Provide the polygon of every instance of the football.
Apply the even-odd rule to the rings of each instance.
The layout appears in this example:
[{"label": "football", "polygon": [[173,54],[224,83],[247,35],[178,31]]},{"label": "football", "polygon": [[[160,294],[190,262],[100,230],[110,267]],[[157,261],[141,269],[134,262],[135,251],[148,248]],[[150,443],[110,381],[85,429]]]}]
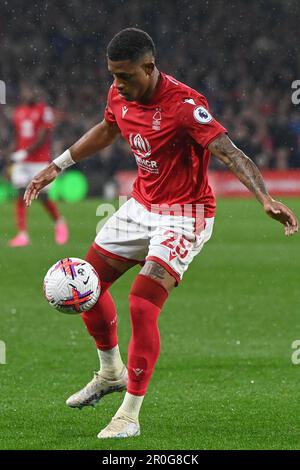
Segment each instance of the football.
[{"label": "football", "polygon": [[76,314],[91,309],[95,304],[99,297],[101,288],[99,276],[91,264],[84,260],[74,257],[61,259],[50,268],[45,276],[43,286],[44,290],[44,294],[49,304],[56,309],[61,312],[69,314]]}]

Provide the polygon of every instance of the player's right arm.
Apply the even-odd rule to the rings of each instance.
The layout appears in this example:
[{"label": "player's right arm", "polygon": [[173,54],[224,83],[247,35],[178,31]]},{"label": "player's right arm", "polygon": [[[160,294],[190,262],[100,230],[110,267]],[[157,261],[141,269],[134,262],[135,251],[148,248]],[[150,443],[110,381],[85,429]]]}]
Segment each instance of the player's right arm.
[{"label": "player's right arm", "polygon": [[[67,150],[70,154],[70,161],[76,163],[112,144],[116,137],[120,134],[120,130],[117,124],[109,123],[104,119],[103,121],[92,128]],[[53,162],[48,165],[45,169],[38,173],[29,184],[24,195],[24,199],[27,206],[31,204],[32,200],[37,198],[40,191],[54,180],[62,170]]]},{"label": "player's right arm", "polygon": [[272,198],[268,192],[262,175],[254,162],[239,149],[229,138],[224,132],[208,144],[208,149],[231,170],[248,189],[255,195],[257,199],[262,205],[266,214],[284,225],[286,235],[292,235],[298,231],[298,221],[296,216],[290,208]]},{"label": "player's right arm", "polygon": [[195,95],[194,106],[191,106],[191,100],[184,100],[179,113],[178,114],[181,124],[190,136],[205,149],[207,148],[210,152],[225,164],[256,197],[263,207],[266,214],[284,225],[285,235],[292,235],[298,231],[298,221],[296,216],[291,209],[280,202],[273,199],[267,191],[266,185],[260,172],[255,163],[238,148],[234,144],[228,137],[226,129],[211,116],[206,99],[201,94]]}]

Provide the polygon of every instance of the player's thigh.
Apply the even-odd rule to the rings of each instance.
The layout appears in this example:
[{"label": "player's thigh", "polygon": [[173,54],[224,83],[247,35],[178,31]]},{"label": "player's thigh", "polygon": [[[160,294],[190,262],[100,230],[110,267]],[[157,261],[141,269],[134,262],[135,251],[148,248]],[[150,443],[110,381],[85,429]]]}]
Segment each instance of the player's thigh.
[{"label": "player's thigh", "polygon": [[127,271],[137,263],[130,261],[123,261],[116,259],[114,259],[101,253],[95,248],[95,244],[93,244],[86,255],[85,260],[91,264],[97,273],[99,277],[102,284],[102,293],[108,288]]},{"label": "player's thigh", "polygon": [[214,218],[206,218],[204,227],[198,235],[188,228],[188,223],[180,227],[173,226],[169,228],[165,226],[160,226],[151,239],[147,257],[147,261],[154,261],[163,266],[168,273],[176,280],[176,286],[182,279],[184,274],[187,270],[194,257],[198,255],[206,242],[210,239],[213,230]]},{"label": "player's thigh", "polygon": [[140,273],[153,279],[163,285],[164,288],[170,293],[175,286],[177,282],[174,276],[169,273],[162,265],[157,262],[153,261],[146,261],[145,264],[141,270]]},{"label": "player's thigh", "polygon": [[137,264],[137,261],[127,260],[121,260],[115,259],[105,255],[102,253],[97,252],[97,255],[101,257],[104,261],[122,274],[124,273],[133,267]]},{"label": "player's thigh", "polygon": [[143,214],[142,212],[143,208],[132,199],[128,200],[119,210],[111,216],[99,231],[95,239],[95,244],[99,252],[113,260],[128,262],[132,265],[143,262],[147,253],[149,242],[149,237],[147,231],[141,222]]}]

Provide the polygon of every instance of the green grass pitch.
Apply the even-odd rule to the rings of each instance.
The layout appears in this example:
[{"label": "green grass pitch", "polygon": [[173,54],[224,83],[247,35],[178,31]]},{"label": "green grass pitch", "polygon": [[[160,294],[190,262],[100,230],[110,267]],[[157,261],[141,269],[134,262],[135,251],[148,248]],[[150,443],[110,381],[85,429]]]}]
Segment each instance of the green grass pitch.
[{"label": "green grass pitch", "polygon": [[[219,200],[213,237],[192,264],[180,286],[173,291],[160,317],[162,349],[140,417],[141,437],[125,440],[97,440],[97,433],[106,425],[121,403],[123,394],[113,394],[104,398],[95,409],[72,410],[65,406],[65,399],[91,379],[92,372],[98,369],[98,361],[93,343],[79,317],[64,315],[48,307],[42,293],[42,280],[47,269],[59,258],[69,256],[83,257],[94,237],[96,225],[99,219],[96,215],[97,200],[90,200],[74,205],[61,204],[61,209],[70,222],[71,238],[69,245],[59,247],[54,244],[52,225],[36,201],[30,210],[29,224],[32,235],[32,246],[21,249],[11,249],[6,246],[7,240],[14,235],[13,204],[1,204],[0,275],[0,339],[6,343],[7,364],[0,364],[0,449],[288,449],[300,449],[300,367],[291,363],[292,342],[300,337],[299,269],[300,263],[300,236],[285,238],[282,226],[265,216],[259,204],[252,200]],[[125,361],[130,331],[127,297],[131,283],[139,269],[135,267],[111,288],[119,313],[119,333],[120,347]],[[300,215],[300,200],[285,200]]]}]

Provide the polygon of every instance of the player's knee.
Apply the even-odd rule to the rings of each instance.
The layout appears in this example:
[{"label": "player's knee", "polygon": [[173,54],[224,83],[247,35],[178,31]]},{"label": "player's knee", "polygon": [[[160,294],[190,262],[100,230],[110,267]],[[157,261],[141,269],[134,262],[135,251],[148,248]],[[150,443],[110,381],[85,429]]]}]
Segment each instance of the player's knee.
[{"label": "player's knee", "polygon": [[139,273],[143,275],[154,280],[161,285],[166,289],[169,294],[173,288],[178,284],[178,282],[173,275],[168,272],[165,268],[155,261],[148,260],[143,267]]},{"label": "player's knee", "polygon": [[131,287],[129,295],[129,303],[136,308],[138,308],[138,299],[143,299],[149,302],[160,309],[161,309],[164,303],[168,296],[168,292],[162,284],[148,276],[140,274],[135,278],[135,280]]}]

